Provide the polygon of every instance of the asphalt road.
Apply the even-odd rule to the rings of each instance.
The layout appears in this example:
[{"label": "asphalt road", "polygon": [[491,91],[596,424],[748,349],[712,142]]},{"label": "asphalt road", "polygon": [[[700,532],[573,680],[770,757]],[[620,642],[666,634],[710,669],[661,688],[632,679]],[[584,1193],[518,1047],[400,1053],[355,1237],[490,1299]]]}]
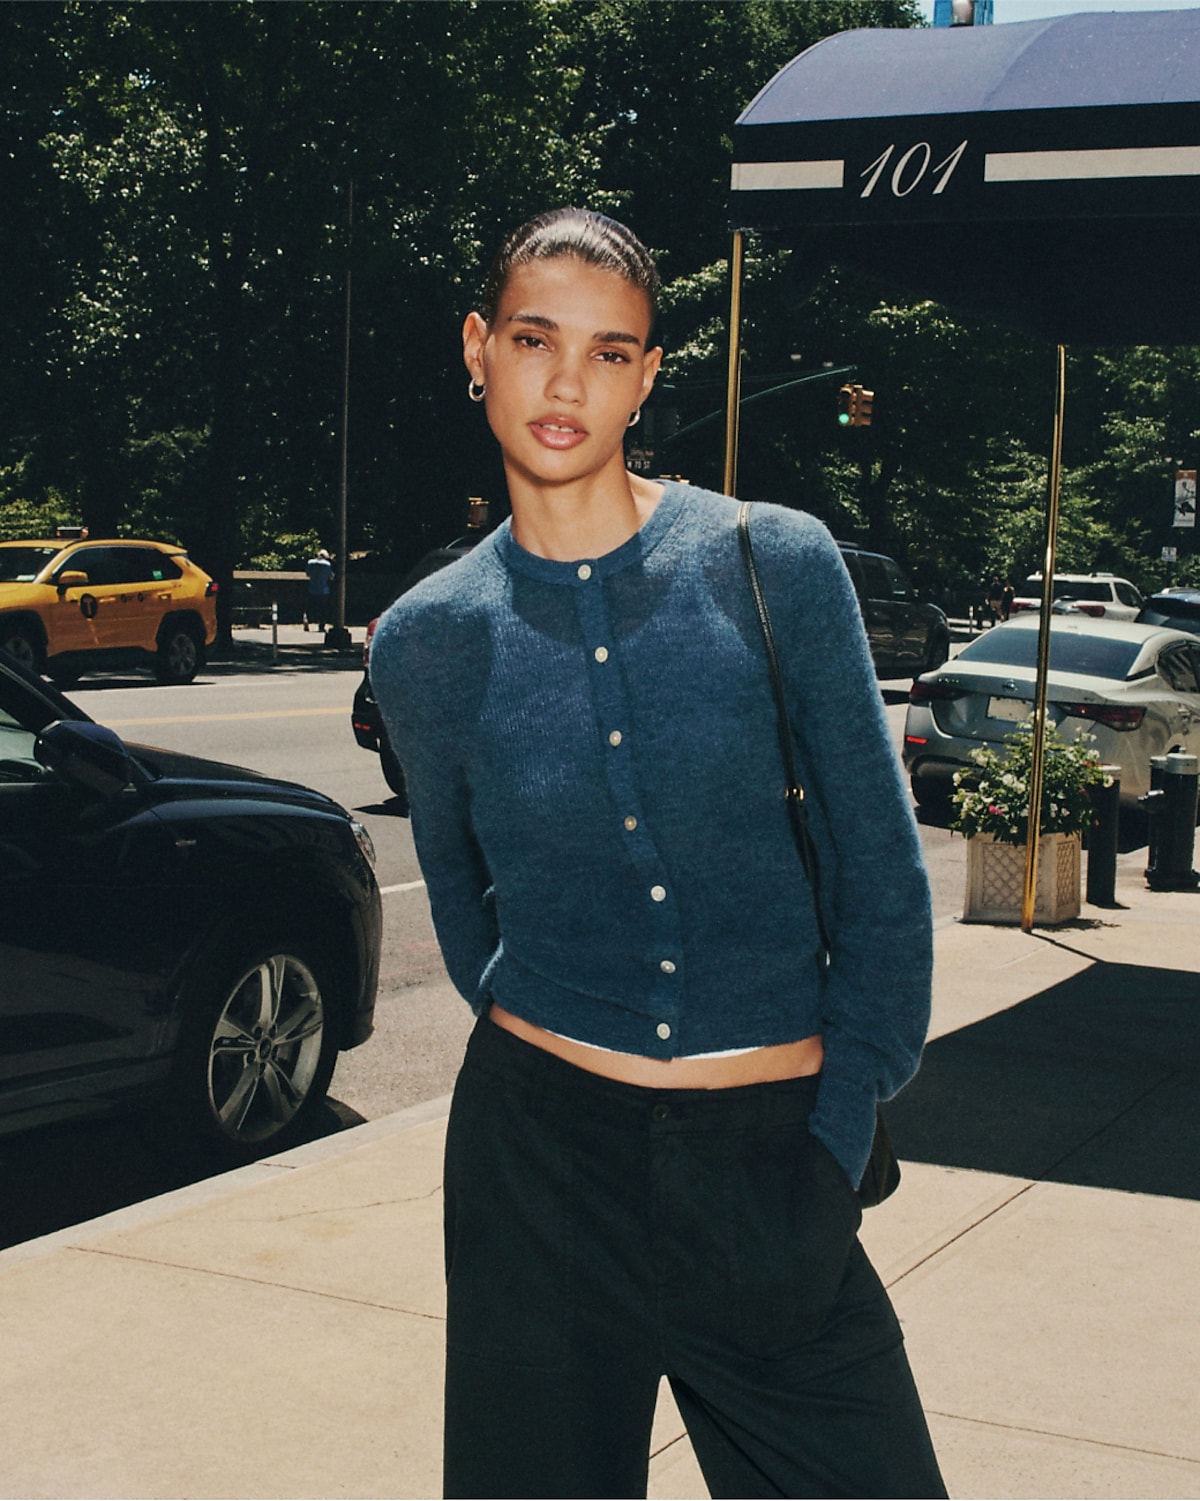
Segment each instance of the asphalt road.
[{"label": "asphalt road", "polygon": [[[366,1045],[340,1058],[320,1132],[331,1132],[449,1092],[473,1018],[448,983],[437,948],[407,819],[397,816],[375,757],[354,745],[348,717],[360,670],[354,656],[287,657],[271,667],[259,632],[257,660],[216,664],[189,687],[161,687],[148,678],[114,675],[87,679],[69,695],[87,712],[131,742],[182,750],[308,784],[329,794],[363,820],[375,841],[386,918],[375,1035]],[[184,1180],[148,1146],[133,1121],[82,1123],[0,1140],[0,1181],[7,1185],[6,1212],[0,1224],[0,1245],[13,1244],[178,1186]],[[948,919],[961,910],[966,845],[934,823],[922,820],[922,839],[935,895],[935,917]],[[902,735],[906,682],[882,685],[897,746]]]}]

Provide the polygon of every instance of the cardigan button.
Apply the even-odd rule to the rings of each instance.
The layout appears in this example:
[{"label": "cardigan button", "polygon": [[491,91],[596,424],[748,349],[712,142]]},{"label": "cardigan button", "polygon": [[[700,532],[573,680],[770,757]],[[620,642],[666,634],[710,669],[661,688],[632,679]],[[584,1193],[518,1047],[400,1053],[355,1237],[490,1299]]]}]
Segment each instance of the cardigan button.
[{"label": "cardigan button", "polygon": [[659,966],[661,972],[667,975],[672,975],[676,973],[676,964],[672,961],[668,959],[661,960]]},{"label": "cardigan button", "polygon": [[602,664],[607,661],[609,654],[608,649],[604,646],[598,646],[594,652],[594,657],[597,662]]},{"label": "cardigan button", "polygon": [[590,579],[592,575],[592,568],[588,563],[583,563],[577,569],[577,575],[581,580],[586,581]]},{"label": "cardigan button", "polygon": [[665,1041],[669,1039],[671,1035],[671,1026],[664,1022],[657,1025],[656,1031],[659,1038]]},{"label": "cardigan button", "polygon": [[660,885],[655,885],[651,888],[650,893],[652,900],[659,903],[663,902],[666,898],[667,893],[664,887]]},{"label": "cardigan button", "polygon": [[638,827],[638,821],[635,816],[629,815],[624,818],[623,823],[626,830],[632,832]]},{"label": "cardigan button", "polygon": [[608,740],[611,746],[616,747],[620,745],[623,739],[622,732],[618,730],[613,730],[608,736]]}]

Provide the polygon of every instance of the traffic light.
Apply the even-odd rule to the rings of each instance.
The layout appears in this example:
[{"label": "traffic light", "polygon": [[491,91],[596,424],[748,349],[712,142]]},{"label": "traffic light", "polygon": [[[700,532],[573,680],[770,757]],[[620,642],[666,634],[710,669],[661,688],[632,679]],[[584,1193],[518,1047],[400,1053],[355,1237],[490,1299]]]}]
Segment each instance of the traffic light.
[{"label": "traffic light", "polygon": [[874,392],[867,390],[859,384],[847,384],[840,388],[838,394],[838,422],[840,426],[871,426]]}]

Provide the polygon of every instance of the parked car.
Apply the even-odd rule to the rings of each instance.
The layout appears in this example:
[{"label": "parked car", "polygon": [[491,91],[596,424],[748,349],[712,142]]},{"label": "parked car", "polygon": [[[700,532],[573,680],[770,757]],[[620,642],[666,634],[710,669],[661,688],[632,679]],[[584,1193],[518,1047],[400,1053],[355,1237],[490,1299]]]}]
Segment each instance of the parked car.
[{"label": "parked car", "polygon": [[[1184,632],[1137,623],[1064,615],[1052,619],[1048,679],[1048,718],[1066,739],[1081,730],[1092,735],[1103,762],[1120,766],[1121,801],[1130,803],[1149,790],[1150,757],[1178,749],[1200,752],[1200,641]],[[918,804],[942,803],[951,795],[953,774],[969,763],[971,750],[980,745],[1000,746],[1004,736],[1033,712],[1039,630],[1038,618],[1027,616],[999,626],[976,638],[946,665],[912,683],[902,754]]]},{"label": "parked car", "polygon": [[[948,659],[951,634],[946,616],[937,606],[919,600],[913,587],[894,560],[844,543],[838,543],[859,599],[877,674],[880,678],[907,676],[935,668]],[[380,754],[383,775],[399,806],[398,811],[407,812],[407,794],[403,770],[391,746],[369,681],[369,658],[377,619],[369,621],[364,644],[364,675],[353,700],[351,721],[357,745]],[[469,533],[448,546],[431,551],[404,579],[395,597],[467,553],[479,540],[479,533]]]},{"label": "parked car", "polygon": [[[1053,601],[1070,601],[1074,611],[1094,617],[1121,620],[1135,620],[1144,603],[1142,595],[1130,581],[1108,573],[1081,574],[1054,573]],[[1040,611],[1043,591],[1043,575],[1037,572],[1026,579],[1022,592],[1013,597],[1010,615]]]},{"label": "parked car", "polygon": [[340,806],[318,792],[231,766],[120,741],[44,680],[0,658],[0,1131],[8,1133],[55,1121],[139,1107],[154,1111],[157,1133],[182,1156],[218,1166],[236,1165],[300,1140],[320,1109],[339,1050],[356,1047],[371,1035],[382,919],[369,836]]},{"label": "parked car", "polygon": [[67,686],[85,672],[112,667],[150,667],[161,683],[184,684],[193,681],[216,637],[216,582],[190,560],[185,550],[172,544],[134,539],[95,540],[86,537],[0,542],[0,647],[18,662]]},{"label": "parked car", "polygon": [[877,676],[884,679],[913,675],[939,667],[949,657],[950,635],[948,620],[939,606],[920,600],[909,579],[893,558],[844,543],[838,544],[856,590],[866,627]]},{"label": "parked car", "polygon": [[1200,635],[1200,589],[1180,587],[1164,590],[1147,598],[1137,618],[1142,623],[1164,626]]}]

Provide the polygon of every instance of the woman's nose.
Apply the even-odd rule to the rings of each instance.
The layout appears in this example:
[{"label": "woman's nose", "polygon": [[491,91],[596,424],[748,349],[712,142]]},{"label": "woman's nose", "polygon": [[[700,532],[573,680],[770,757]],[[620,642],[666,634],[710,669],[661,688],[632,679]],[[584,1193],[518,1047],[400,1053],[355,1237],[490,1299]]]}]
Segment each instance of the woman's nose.
[{"label": "woman's nose", "polygon": [[562,358],[554,361],[547,383],[547,395],[549,399],[578,404],[584,400],[584,383],[582,374],[577,361],[569,358]]}]

